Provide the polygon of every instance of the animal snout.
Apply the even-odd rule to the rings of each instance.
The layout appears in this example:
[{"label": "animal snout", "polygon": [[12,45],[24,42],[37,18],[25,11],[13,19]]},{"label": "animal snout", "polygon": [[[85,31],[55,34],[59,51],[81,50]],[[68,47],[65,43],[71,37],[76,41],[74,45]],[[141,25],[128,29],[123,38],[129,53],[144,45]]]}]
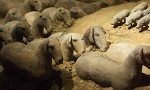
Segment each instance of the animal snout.
[{"label": "animal snout", "polygon": [[102,48],[101,47],[100,51],[104,52],[108,50],[106,48]]},{"label": "animal snout", "polygon": [[105,52],[108,50],[109,46],[111,43],[109,41],[106,46],[102,48],[100,48],[100,51]]},{"label": "animal snout", "polygon": [[63,59],[58,59],[60,60],[55,61],[57,65],[62,64],[63,63]]}]

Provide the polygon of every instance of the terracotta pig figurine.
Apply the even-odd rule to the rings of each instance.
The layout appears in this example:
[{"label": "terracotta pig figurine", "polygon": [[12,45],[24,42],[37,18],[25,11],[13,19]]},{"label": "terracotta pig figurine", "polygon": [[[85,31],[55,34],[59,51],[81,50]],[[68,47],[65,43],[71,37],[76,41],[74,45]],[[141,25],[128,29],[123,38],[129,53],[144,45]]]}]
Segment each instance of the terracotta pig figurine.
[{"label": "terracotta pig figurine", "polygon": [[122,62],[117,62],[111,59],[106,56],[101,54],[97,54],[97,52],[89,52],[84,54],[77,59],[76,64],[76,72],[78,76],[82,79],[87,80],[91,80],[103,87],[112,87],[113,89],[114,90],[133,90],[140,82],[142,78],[142,67],[143,65],[150,69],[150,46],[143,45],[139,45],[141,46],[137,46],[133,51],[132,50],[126,59],[125,62],[121,63]]}]

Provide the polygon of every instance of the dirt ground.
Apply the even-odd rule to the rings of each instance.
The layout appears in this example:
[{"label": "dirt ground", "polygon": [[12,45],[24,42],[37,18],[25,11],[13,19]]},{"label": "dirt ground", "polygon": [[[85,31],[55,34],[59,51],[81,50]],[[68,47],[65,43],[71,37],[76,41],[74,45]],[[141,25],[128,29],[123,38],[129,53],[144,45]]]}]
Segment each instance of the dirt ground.
[{"label": "dirt ground", "polygon": [[[146,31],[139,33],[139,30],[135,28],[128,30],[128,27],[124,25],[120,26],[117,28],[113,28],[111,24],[111,20],[114,15],[120,11],[124,9],[131,9],[135,6],[144,1],[148,2],[150,6],[150,0],[142,0],[138,2],[133,2],[121,4],[122,5],[113,6],[102,9],[90,15],[88,15],[75,21],[75,24],[66,32],[73,32],[83,34],[87,28],[91,26],[95,26],[99,25],[103,27],[106,31],[106,34],[107,40],[111,42],[112,43],[129,43],[139,45],[143,44],[150,45],[150,31]],[[91,81],[90,80],[88,81],[81,80],[76,74],[75,69],[75,62],[65,62],[61,65],[53,67],[56,68],[62,71],[62,74],[61,74],[63,81],[63,89],[68,90],[112,90],[112,88],[103,88],[97,85]],[[136,88],[136,90],[150,90],[150,86],[148,86],[144,87]],[[145,72],[150,74],[150,71],[148,70]]]}]

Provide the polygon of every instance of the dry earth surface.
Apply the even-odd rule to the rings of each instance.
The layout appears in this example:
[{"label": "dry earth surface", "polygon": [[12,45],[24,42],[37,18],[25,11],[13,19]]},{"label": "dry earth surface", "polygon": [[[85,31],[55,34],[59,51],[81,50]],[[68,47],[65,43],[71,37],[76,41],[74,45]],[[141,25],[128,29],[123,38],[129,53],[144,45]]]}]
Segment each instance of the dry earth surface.
[{"label": "dry earth surface", "polygon": [[[124,3],[124,4],[113,6],[108,7],[100,10],[90,15],[88,15],[80,19],[76,20],[74,25],[69,29],[67,29],[67,32],[73,32],[83,34],[87,28],[91,26],[95,26],[99,25],[103,27],[106,31],[107,34],[106,35],[107,40],[111,42],[112,43],[129,43],[137,45],[146,44],[146,45],[150,45],[150,31],[146,31],[139,33],[139,30],[135,28],[128,30],[127,26],[123,25],[118,27],[119,28],[112,28],[111,24],[111,19],[115,14],[124,9],[131,9],[135,6],[144,1],[148,2],[150,6],[150,0],[142,0],[138,2],[136,2]],[[75,69],[75,62],[65,62],[61,65],[53,67],[56,68],[62,71],[62,74],[61,74],[63,81],[63,89],[68,90],[112,90],[112,88],[103,88],[97,85],[91,81],[90,80],[88,81],[81,80],[76,74]],[[135,89],[137,90],[150,90],[150,86],[145,86],[147,87],[141,87]],[[150,74],[150,70],[149,70],[146,68],[144,68],[143,71],[145,73]]]}]

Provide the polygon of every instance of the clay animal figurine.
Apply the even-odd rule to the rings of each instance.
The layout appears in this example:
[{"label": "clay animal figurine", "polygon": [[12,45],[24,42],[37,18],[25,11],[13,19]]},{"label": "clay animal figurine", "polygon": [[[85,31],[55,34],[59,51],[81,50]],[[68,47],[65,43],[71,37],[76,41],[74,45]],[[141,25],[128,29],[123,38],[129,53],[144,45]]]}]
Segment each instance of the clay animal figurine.
[{"label": "clay animal figurine", "polygon": [[0,51],[4,45],[3,46],[3,42],[5,45],[9,43],[13,42],[13,40],[9,33],[9,31],[8,27],[0,26]]},{"label": "clay animal figurine", "polygon": [[144,10],[148,8],[148,3],[147,2],[143,2],[133,8],[131,11],[131,14],[135,12],[140,10],[140,11]]},{"label": "clay animal figurine", "polygon": [[97,11],[102,8],[104,8],[108,6],[108,3],[103,1],[99,2],[91,3],[85,3],[78,1],[76,1],[76,5],[80,7],[86,14],[91,14]]},{"label": "clay animal figurine", "polygon": [[7,30],[9,34],[12,38],[14,42],[19,42],[26,43],[23,38],[25,38],[27,41],[28,42],[32,41],[34,39],[31,32],[30,25],[25,21],[13,21],[9,22],[4,25],[3,26],[3,27],[7,27],[8,30]]},{"label": "clay animal figurine", "polygon": [[86,14],[79,6],[75,6],[73,7],[69,10],[71,14],[71,17],[75,19],[81,18],[85,16]]},{"label": "clay animal figurine", "polygon": [[83,38],[82,35],[81,35],[77,33],[69,33],[67,34],[63,32],[57,32],[59,33],[55,33],[50,36],[51,37],[57,38],[61,43],[61,50],[63,57],[64,60],[67,61],[73,60],[74,56],[74,52],[73,54],[74,50],[77,54],[77,56],[81,56],[85,51],[85,43]]},{"label": "clay animal figurine", "polygon": [[[110,42],[107,41],[105,35],[106,32],[105,31],[101,26],[90,26],[85,32],[83,36],[86,46],[88,47],[86,51],[89,51],[90,48],[90,50],[93,49],[95,47],[100,49],[100,51],[104,51],[102,52],[107,51],[108,47],[109,49]],[[90,47],[91,46],[93,47]]]},{"label": "clay animal figurine", "polygon": [[9,10],[13,8],[18,8],[18,9],[22,7],[23,3],[23,1],[19,0],[0,0],[0,17],[4,18]]},{"label": "clay animal figurine", "polygon": [[42,13],[49,15],[50,19],[51,18],[53,25],[57,24],[57,21],[61,21],[65,23],[64,24],[67,26],[65,27],[71,27],[74,23],[74,21],[71,17],[70,13],[67,9],[60,7],[62,8],[49,7],[51,8],[47,8],[42,11]]},{"label": "clay animal figurine", "polygon": [[128,17],[130,13],[130,10],[126,9],[125,9],[123,10],[118,13],[112,18],[112,21],[111,26],[112,24],[114,28],[118,26],[120,25],[118,24],[123,24],[125,21],[127,16]]},{"label": "clay animal figurine", "polygon": [[68,10],[72,7],[75,6],[76,6],[76,0],[57,0],[56,4],[55,5],[56,8],[58,8],[62,7]]},{"label": "clay animal figurine", "polygon": [[[50,36],[52,32],[53,29],[51,20],[48,15],[42,13],[38,15],[34,20],[31,27],[31,31],[33,35],[34,38],[46,38]],[[44,33],[44,28],[45,28],[47,32]]]},{"label": "clay animal figurine", "polygon": [[[0,62],[1,62],[3,67],[4,67],[5,72],[7,72],[7,76],[8,74],[11,79],[12,77],[14,81],[16,79],[11,76],[12,74],[16,76],[17,76],[17,78],[21,83],[25,81],[26,81],[26,84],[30,84],[34,85],[40,83],[44,81],[45,82],[49,81],[50,82],[53,78],[54,80],[54,72],[52,64],[52,58],[56,58],[54,59],[58,62],[62,62],[62,57],[63,59],[60,49],[60,44],[58,40],[54,38],[49,38],[51,39],[46,39],[40,43],[40,44],[37,50],[32,50],[27,48],[27,45],[26,45],[22,43],[17,42],[6,45],[1,51],[0,54]],[[11,86],[6,85],[8,89],[9,87],[9,90]],[[11,82],[9,78],[6,82]],[[34,81],[34,82],[31,81],[35,80]],[[15,81],[13,82],[18,82],[16,81]],[[38,88],[37,85],[36,88]]]},{"label": "clay animal figurine", "polygon": [[89,79],[93,81],[99,85],[103,87],[112,87],[113,89],[114,90],[133,90],[140,82],[142,78],[142,67],[143,65],[150,69],[150,56],[149,58],[150,52],[150,46],[143,45],[139,45],[141,46],[137,46],[133,51],[132,50],[126,59],[125,62],[121,63],[122,62],[117,62],[111,59],[104,55],[100,54],[95,54],[98,52],[92,52],[86,53],[79,57],[76,62],[76,72],[79,77],[84,80],[89,80]]},{"label": "clay animal figurine", "polygon": [[24,17],[27,22],[27,24],[28,22],[31,27],[33,24],[33,22],[37,16],[39,16],[41,13],[37,11],[33,11],[26,13],[24,16]]},{"label": "clay animal figurine", "polygon": [[140,29],[139,33],[140,32],[143,31],[144,27],[147,27],[148,29],[148,25],[150,21],[150,14],[147,14],[147,15],[143,17],[139,20],[138,19],[136,28]]},{"label": "clay animal figurine", "polygon": [[[61,47],[60,41],[56,38],[52,37],[49,37],[49,38],[35,39],[27,44],[26,48],[36,51],[37,51],[40,45],[40,42],[41,44],[44,40],[48,39],[51,40],[52,39],[56,40],[55,43],[57,43],[57,47],[56,45],[55,48],[58,48],[58,50],[53,53],[57,53],[57,51],[61,51],[59,49]],[[54,60],[57,65],[60,64],[64,63],[63,62],[63,58],[62,60],[58,60],[62,57],[57,56],[59,57],[53,57]],[[53,48],[53,47],[52,46],[52,48]]]},{"label": "clay animal figurine", "polygon": [[42,0],[25,0],[21,8],[22,13],[23,11],[23,15],[24,15],[29,12],[31,11],[35,11],[42,12],[42,11],[44,8],[44,6],[42,2],[40,1]]},{"label": "clay animal figurine", "polygon": [[24,19],[24,18],[22,13],[20,9],[16,8],[13,8],[9,10],[6,15],[4,19],[4,23],[5,23],[12,21],[16,21],[14,20],[19,21]]},{"label": "clay animal figurine", "polygon": [[126,23],[125,24],[130,27],[127,28],[129,29],[133,27],[136,26],[136,21],[143,17],[143,11],[138,11],[136,12],[135,12],[130,15],[126,18]]}]

